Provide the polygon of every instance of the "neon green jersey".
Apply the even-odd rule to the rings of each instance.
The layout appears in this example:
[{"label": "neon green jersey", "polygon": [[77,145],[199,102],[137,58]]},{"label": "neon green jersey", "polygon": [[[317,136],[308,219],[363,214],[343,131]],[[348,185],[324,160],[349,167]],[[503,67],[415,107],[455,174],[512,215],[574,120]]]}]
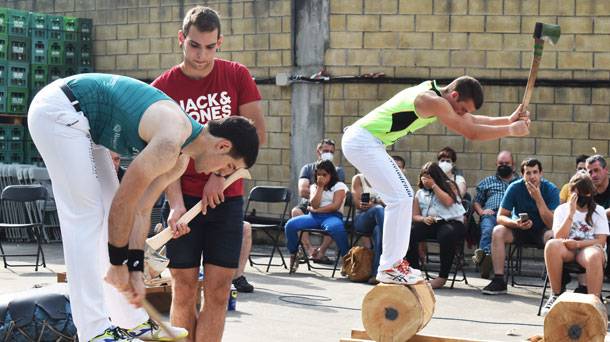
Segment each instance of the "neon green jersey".
[{"label": "neon green jersey", "polygon": [[434,80],[426,81],[416,86],[404,89],[389,100],[366,115],[353,124],[356,126],[361,127],[367,130],[383,142],[385,146],[394,144],[398,139],[430,124],[438,120],[435,116],[428,118],[423,118],[419,117],[416,111],[414,102],[417,96],[423,92],[433,90],[437,95],[442,96]]}]

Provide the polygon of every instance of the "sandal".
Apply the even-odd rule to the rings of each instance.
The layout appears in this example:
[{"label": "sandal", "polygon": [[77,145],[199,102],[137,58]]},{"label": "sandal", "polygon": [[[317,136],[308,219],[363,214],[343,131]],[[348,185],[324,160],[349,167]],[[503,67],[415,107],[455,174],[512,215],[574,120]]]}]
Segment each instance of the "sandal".
[{"label": "sandal", "polygon": [[314,263],[330,265],[334,264],[334,260],[333,262],[328,256],[324,255],[321,257],[313,259],[315,258],[310,259],[314,262]]}]

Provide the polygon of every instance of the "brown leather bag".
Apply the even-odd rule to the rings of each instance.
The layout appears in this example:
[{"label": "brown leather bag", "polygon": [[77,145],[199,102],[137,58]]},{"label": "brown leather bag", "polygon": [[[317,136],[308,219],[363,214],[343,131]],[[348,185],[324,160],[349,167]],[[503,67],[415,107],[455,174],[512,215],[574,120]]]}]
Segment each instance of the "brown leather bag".
[{"label": "brown leather bag", "polygon": [[360,246],[355,246],[350,249],[343,259],[343,264],[341,272],[342,275],[347,276],[350,281],[359,282],[364,282],[370,279],[373,260],[373,253],[370,249]]}]

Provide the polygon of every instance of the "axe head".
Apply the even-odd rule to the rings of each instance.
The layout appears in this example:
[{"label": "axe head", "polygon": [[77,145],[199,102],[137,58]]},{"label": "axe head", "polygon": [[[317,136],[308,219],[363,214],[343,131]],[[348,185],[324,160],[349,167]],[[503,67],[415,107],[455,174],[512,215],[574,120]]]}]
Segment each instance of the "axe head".
[{"label": "axe head", "polygon": [[559,25],[549,24],[537,22],[535,26],[535,29],[533,37],[536,39],[542,39],[548,41],[552,44],[556,44],[558,42],[561,32]]}]

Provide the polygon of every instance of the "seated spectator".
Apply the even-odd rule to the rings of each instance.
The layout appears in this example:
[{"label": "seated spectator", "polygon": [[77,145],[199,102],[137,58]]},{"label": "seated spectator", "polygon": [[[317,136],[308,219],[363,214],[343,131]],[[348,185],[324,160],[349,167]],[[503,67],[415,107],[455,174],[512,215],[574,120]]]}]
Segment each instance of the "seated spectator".
[{"label": "seated spectator", "polygon": [[113,151],[110,151],[111,156],[113,164],[117,173],[117,175],[119,182],[121,181],[126,171],[126,169],[120,165],[121,159],[119,154]]},{"label": "seated spectator", "polygon": [[[553,211],[559,204],[559,189],[552,183],[542,178],[543,172],[541,162],[532,158],[522,161],[520,170],[523,178],[509,185],[503,197],[497,217],[497,225],[494,229],[492,235],[492,246],[491,251],[494,274],[493,280],[483,289],[482,293],[493,295],[507,293],[507,287],[504,278],[504,267],[506,251],[505,244],[516,243],[534,244],[542,248],[545,241],[552,237],[553,216]],[[523,219],[520,218],[519,214],[523,214]]]},{"label": "seated spectator", "polygon": [[456,168],[455,163],[457,159],[457,155],[455,151],[450,147],[445,147],[439,151],[437,155],[438,166],[444,171],[448,178],[457,184],[460,194],[462,198],[466,195],[467,191],[467,185],[465,179],[462,175],[458,173],[458,169]]},{"label": "seated spectator", "polygon": [[[336,146],[334,140],[325,138],[317,144],[316,152],[317,156],[317,161],[304,165],[301,170],[298,182],[298,190],[300,201],[298,205],[291,210],[291,217],[303,215],[308,213],[310,190],[310,185],[315,184],[314,171],[316,163],[321,160],[328,160],[333,161]],[[328,258],[319,252],[321,250],[326,250],[333,240],[325,236],[320,247],[316,248],[312,245],[309,239],[309,235],[305,233],[302,238],[302,242],[307,251],[307,254],[312,257],[313,262],[329,263]],[[345,182],[345,177],[344,170],[340,167],[336,166],[339,182]]]},{"label": "seated spectator", "polygon": [[[600,155],[594,155],[586,159],[586,168],[592,180],[595,189],[594,194],[594,199],[597,204],[602,206],[605,210],[607,219],[610,219],[610,185],[606,160]],[[610,277],[610,266],[606,265],[605,273],[606,277]],[[607,260],[610,255],[610,249],[606,248]]]},{"label": "seated spectator", "polygon": [[473,262],[479,267],[482,278],[489,278],[492,266],[491,255],[491,248],[492,234],[493,230],[496,225],[496,215],[500,206],[503,197],[506,190],[511,183],[520,177],[514,173],[514,160],[510,151],[502,151],[498,153],[496,162],[497,170],[495,175],[487,177],[480,181],[476,189],[477,190],[473,205],[474,211],[481,217],[479,222],[481,234],[479,248],[475,250],[473,257]]},{"label": "seated spectator", "polygon": [[407,259],[412,267],[419,269],[420,259],[417,246],[424,240],[428,238],[436,238],[440,245],[440,267],[439,276],[431,281],[432,288],[442,288],[446,282],[454,259],[457,243],[463,239],[465,232],[465,227],[463,223],[465,210],[461,203],[461,199],[457,185],[450,180],[436,162],[428,162],[422,168],[418,185],[419,189],[416,194],[413,204],[413,227],[411,232],[410,245],[407,255]]},{"label": "seated spectator", "polygon": [[562,287],[562,272],[564,263],[575,261],[586,270],[587,285],[587,293],[599,296],[602,288],[606,239],[610,232],[604,209],[595,203],[593,197],[594,187],[589,175],[577,172],[569,182],[570,196],[568,202],[560,205],[554,212],[553,227],[554,237],[545,245],[545,262],[551,287],[552,293],[542,311],[543,316],[547,314],[560,294],[564,291]]},{"label": "seated spectator", "polygon": [[[341,256],[345,255],[349,248],[347,237],[347,233],[344,228],[343,217],[342,212],[347,190],[347,186],[338,180],[338,175],[335,167],[330,160],[322,160],[315,164],[315,176],[316,182],[310,186],[310,204],[307,209],[309,214],[294,217],[288,220],[285,226],[285,233],[287,241],[287,246],[291,255],[290,262],[290,273],[294,273],[298,267],[299,261],[297,256],[298,248],[298,232],[303,229],[322,229],[328,232],[337,244]],[[324,256],[325,250],[320,250],[319,253]]]},{"label": "seated spectator", "polygon": [[[581,154],[581,155],[577,156],[576,161],[576,172],[583,172],[587,173],[586,165],[586,161],[589,156]],[[562,204],[567,202],[570,195],[569,184],[571,183],[567,183],[562,186],[562,187],[560,191],[560,203]]]},{"label": "seated spectator", "polygon": [[392,157],[402,172],[406,175],[406,171],[405,170],[406,164],[405,159],[400,156],[396,155],[393,155]]},{"label": "seated spectator", "polygon": [[373,285],[378,283],[376,279],[377,270],[382,249],[382,235],[384,216],[384,208],[381,199],[377,193],[366,179],[363,174],[356,174],[352,180],[352,198],[357,211],[354,221],[354,227],[356,232],[368,235],[372,237],[372,244],[369,238],[363,238],[365,247],[373,249],[374,257],[371,272],[371,276],[368,282]]}]

